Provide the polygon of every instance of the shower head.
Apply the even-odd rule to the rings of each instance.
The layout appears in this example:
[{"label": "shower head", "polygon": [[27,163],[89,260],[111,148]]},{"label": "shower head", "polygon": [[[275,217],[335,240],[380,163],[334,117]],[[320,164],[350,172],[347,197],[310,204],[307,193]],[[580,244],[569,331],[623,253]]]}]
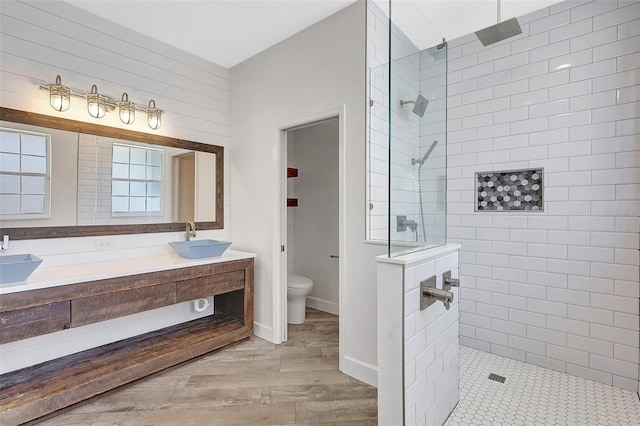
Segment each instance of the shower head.
[{"label": "shower head", "polygon": [[411,163],[412,161],[412,165],[418,164],[422,166],[426,160],[431,154],[435,148],[439,141],[435,140],[433,142],[425,154],[419,159],[413,159],[412,157]]},{"label": "shower head", "polygon": [[405,101],[401,100],[400,103],[401,107],[407,104],[415,104],[412,112],[422,118],[426,110],[429,101],[421,95],[419,94],[415,101]]},{"label": "shower head", "polygon": [[511,19],[503,21],[491,26],[475,32],[476,35],[483,45],[483,46],[487,46],[522,33],[522,30],[516,18],[511,18]]}]

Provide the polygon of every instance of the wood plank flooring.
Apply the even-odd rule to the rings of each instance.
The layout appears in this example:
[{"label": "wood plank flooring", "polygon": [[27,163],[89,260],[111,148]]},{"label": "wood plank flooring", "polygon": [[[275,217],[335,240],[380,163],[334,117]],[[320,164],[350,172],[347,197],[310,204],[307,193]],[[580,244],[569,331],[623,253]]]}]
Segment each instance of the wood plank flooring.
[{"label": "wood plank flooring", "polygon": [[166,425],[228,426],[239,425],[317,425],[372,426],[377,424],[377,390],[338,371],[338,316],[307,308],[307,321],[300,325],[289,325],[289,340],[281,345],[274,345],[256,337],[212,353],[154,376],[117,389],[76,406],[67,411],[38,423],[40,425],[92,425],[96,426],[129,425],[137,426]]}]

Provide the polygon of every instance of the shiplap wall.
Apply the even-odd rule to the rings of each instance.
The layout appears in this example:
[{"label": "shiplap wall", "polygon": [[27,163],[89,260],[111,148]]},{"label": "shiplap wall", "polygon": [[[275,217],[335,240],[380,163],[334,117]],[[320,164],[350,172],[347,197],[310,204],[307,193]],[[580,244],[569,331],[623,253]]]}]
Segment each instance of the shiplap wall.
[{"label": "shiplap wall", "polygon": [[[138,131],[158,134],[205,143],[227,146],[229,139],[229,93],[228,70],[224,68],[98,17],[66,3],[56,1],[34,2],[3,0],[0,5],[0,105],[7,107]],[[146,124],[146,114],[138,112],[135,123],[127,126],[120,122],[114,111],[102,119],[95,119],[88,115],[83,99],[72,98],[70,111],[58,113],[49,106],[47,92],[37,89],[39,85],[53,83],[59,73],[64,85],[85,92],[90,91],[91,85],[96,84],[100,93],[119,100],[123,92],[127,92],[131,101],[145,106],[151,98],[155,100],[157,106],[165,111],[162,127],[154,133]],[[225,158],[225,224],[229,224],[228,158]]]},{"label": "shiplap wall", "polygon": [[[66,3],[55,1],[30,2],[2,0],[0,4],[0,106],[190,140],[229,147],[229,85],[228,70],[91,14]],[[4,372],[114,341],[211,314],[211,308],[201,314],[194,312],[189,302],[91,325],[2,345],[0,368]],[[170,249],[166,243],[184,238],[184,232],[173,233],[109,236],[113,249],[95,252],[99,237],[67,238],[13,241],[8,254],[30,252],[42,257],[48,266],[108,259],[140,256],[139,252],[151,250],[156,254]],[[124,126],[113,111],[100,120],[89,117],[82,99],[72,98],[70,111],[58,114],[49,105],[48,92],[37,89],[39,85],[53,83],[60,73],[63,84],[86,93],[94,83],[101,93],[117,99],[126,91],[131,101],[145,105],[153,98],[157,106],[165,111],[162,128],[154,132],[146,125],[146,114],[138,114],[134,125]],[[198,231],[198,237],[230,240],[229,149],[225,149],[225,230]]]}]

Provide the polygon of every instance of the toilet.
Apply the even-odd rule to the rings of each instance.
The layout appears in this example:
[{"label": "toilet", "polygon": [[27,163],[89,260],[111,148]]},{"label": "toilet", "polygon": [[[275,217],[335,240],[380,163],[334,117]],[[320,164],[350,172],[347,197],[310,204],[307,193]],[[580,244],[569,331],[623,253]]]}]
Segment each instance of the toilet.
[{"label": "toilet", "polygon": [[303,324],[305,320],[306,296],[310,293],[313,286],[313,281],[307,277],[296,275],[288,275],[287,286],[287,304],[288,324]]}]

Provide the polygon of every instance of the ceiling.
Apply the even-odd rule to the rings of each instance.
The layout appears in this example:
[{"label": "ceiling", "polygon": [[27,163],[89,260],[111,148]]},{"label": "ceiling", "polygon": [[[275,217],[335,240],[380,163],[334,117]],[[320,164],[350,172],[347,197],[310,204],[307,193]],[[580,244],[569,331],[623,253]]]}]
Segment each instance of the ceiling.
[{"label": "ceiling", "polygon": [[[237,64],[350,5],[357,0],[86,0],[64,0],[82,9],[222,66],[230,68]],[[394,21],[421,50],[438,44],[444,38],[450,40],[496,23],[497,0],[393,0],[393,11]],[[518,16],[548,6],[558,0],[502,0],[502,19]],[[384,9],[388,10],[388,1],[372,0]]]},{"label": "ceiling", "polygon": [[[443,39],[452,40],[498,23],[498,7],[500,3],[500,21],[521,16],[559,2],[561,0],[392,0],[391,12],[393,21],[412,42],[421,50],[434,46],[440,43]],[[389,6],[389,0],[372,0],[388,14]]]}]

